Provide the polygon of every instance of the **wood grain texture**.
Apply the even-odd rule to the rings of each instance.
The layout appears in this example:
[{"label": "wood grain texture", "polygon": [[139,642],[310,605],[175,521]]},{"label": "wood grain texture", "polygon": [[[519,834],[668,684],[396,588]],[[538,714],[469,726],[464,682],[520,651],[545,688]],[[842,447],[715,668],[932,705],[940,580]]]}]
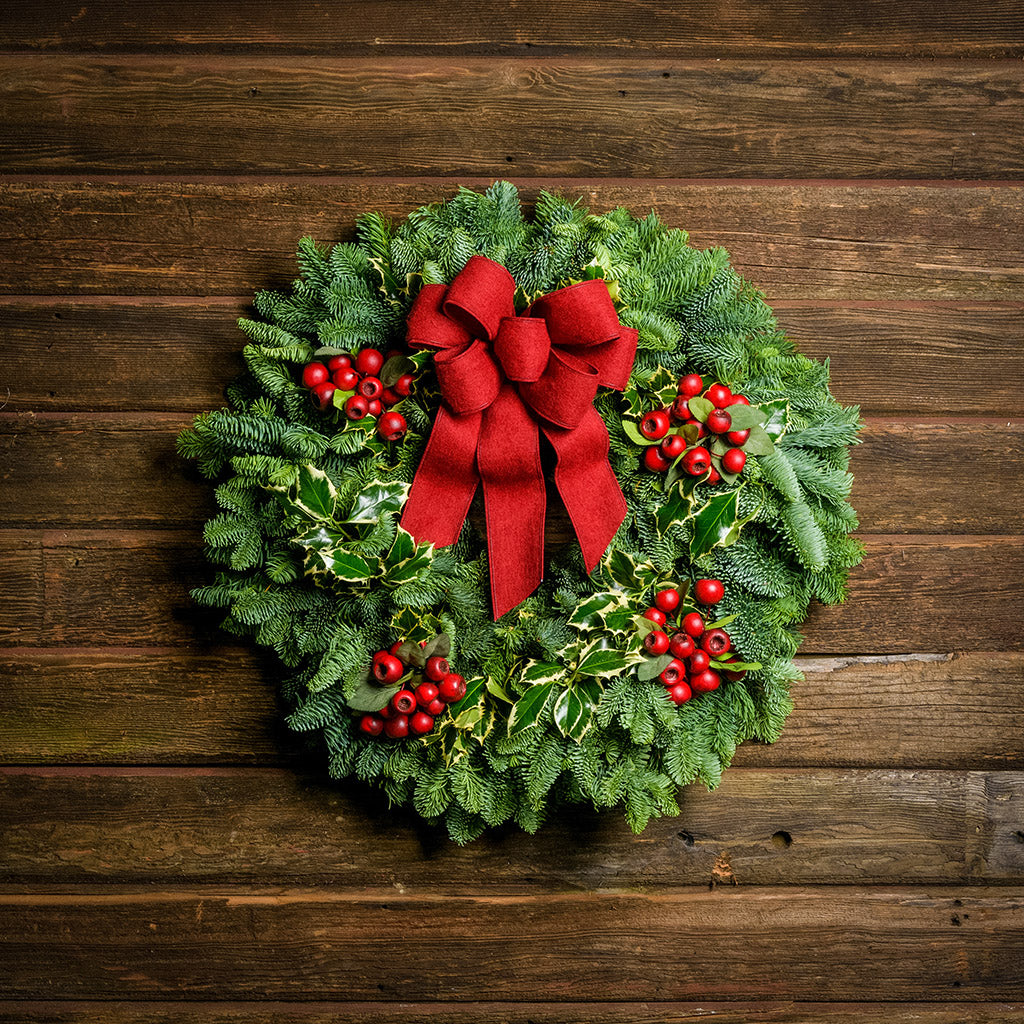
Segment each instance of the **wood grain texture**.
[{"label": "wood grain texture", "polygon": [[[233,765],[247,764],[304,766],[318,772],[324,761],[318,747],[285,727],[274,690],[282,672],[270,660],[242,647],[207,648],[197,644],[185,649],[5,649],[0,656],[5,713],[0,719],[0,748],[4,761],[14,764]],[[780,740],[772,745],[749,743],[738,748],[734,764],[749,767],[986,768],[1024,769],[1024,655],[984,652],[955,655],[930,654],[831,658],[805,656],[796,660],[806,677],[792,688],[796,707]]]},{"label": "wood grain texture", "polygon": [[[1017,186],[958,187],[815,184],[598,183],[551,180],[523,184],[524,201],[535,199],[541,185],[582,200],[596,211],[623,205],[642,215],[654,208],[669,226],[686,227],[696,247],[726,246],[736,267],[774,300],[1024,300],[1024,188]],[[0,183],[0,255],[6,267],[0,290],[6,294],[138,294],[247,295],[259,287],[284,287],[295,277],[294,247],[305,233],[325,243],[353,238],[355,217],[372,209],[400,218],[419,205],[451,196],[456,187],[446,182],[407,184],[330,179],[316,182],[111,183],[17,182]],[[463,182],[485,188],[487,178]]]},{"label": "wood grain texture", "polygon": [[[173,646],[201,643],[215,632],[217,616],[190,603],[189,589],[212,578],[196,534],[167,531],[0,531],[0,572],[19,580],[15,601],[0,606],[0,646]],[[833,607],[813,606],[804,628],[803,653],[905,653],[1024,649],[1017,610],[1024,595],[1024,537],[890,536],[865,535],[866,560],[852,575],[849,602]],[[964,628],[964,608],[972,609],[970,628]]]},{"label": "wood grain texture", "polygon": [[[131,410],[193,412],[222,404],[224,385],[242,370],[240,351],[245,340],[234,324],[238,317],[253,315],[248,298],[119,298],[98,296],[91,300],[58,297],[0,298],[0,319],[9,337],[0,379],[0,396],[9,390],[4,410],[62,412]],[[793,305],[784,302],[775,306],[779,323],[808,356],[832,361],[833,392],[843,403],[858,404],[869,417],[890,414],[1024,416],[1024,305],[969,305],[933,304],[878,306]],[[60,369],[60,373],[40,373],[40,358]]]},{"label": "wood grain texture", "polygon": [[[211,487],[175,454],[175,437],[191,419],[163,414],[71,415],[0,414],[0,527],[178,527],[199,525],[215,512]],[[954,418],[950,421],[867,421],[852,460],[855,482],[852,497],[864,533],[995,533],[1020,531],[1014,515],[1024,502],[1024,422]],[[556,498],[547,520],[548,543],[557,544],[572,536],[568,518]],[[947,499],[968,478],[971,482],[955,503]]]},{"label": "wood grain texture", "polygon": [[402,895],[394,889],[366,895],[320,889],[261,894],[185,889],[175,891],[36,893],[0,895],[0,947],[7,969],[0,977],[0,995],[9,998],[163,998],[408,1000],[501,1001],[529,992],[532,999],[646,1001],[689,999],[875,999],[898,992],[902,1000],[992,1001],[1017,999],[1024,946],[1024,890],[962,887],[728,889],[651,895],[601,894],[476,897]]},{"label": "wood grain texture", "polygon": [[308,1002],[190,1003],[148,1002],[35,1002],[13,1001],[0,1004],[1,1024],[122,1024],[365,1024],[369,1020],[390,1024],[705,1024],[709,1019],[718,1024],[1012,1024],[1024,1020],[1024,1003],[977,1003],[953,1005],[940,1003],[819,1003],[774,1000],[770,1002],[699,1002],[592,1003],[452,1003]]},{"label": "wood grain texture", "polygon": [[867,61],[674,61],[670,70],[637,59],[435,59],[252,57],[85,57],[62,55],[0,55],[0,120],[10,129],[0,136],[0,169],[10,173],[121,173],[127,166],[142,173],[488,175],[667,178],[692,177],[749,177],[751,165],[764,177],[1007,179],[1022,175],[1024,156],[1016,134],[1024,104],[1024,70],[1012,62],[976,66],[958,61],[883,64]]},{"label": "wood grain texture", "polygon": [[0,32],[0,48],[38,51],[327,53],[339,55],[450,54],[623,54],[659,58],[753,56],[867,55],[1020,57],[1024,24],[1019,6],[1010,0],[967,5],[950,0],[872,3],[864,0],[826,7],[801,0],[787,0],[767,8],[750,0],[687,3],[645,2],[641,7],[623,2],[603,3],[599,9],[578,0],[553,5],[535,0],[476,0],[451,9],[426,7],[414,0],[391,0],[387,3],[341,0],[326,5],[315,0],[294,0],[285,8],[271,0],[214,4],[150,0],[144,14],[111,0],[80,6],[65,1],[41,6],[31,0],[9,0]]},{"label": "wood grain texture", "polygon": [[620,813],[573,809],[530,838],[503,829],[463,849],[450,844],[442,829],[428,826],[411,813],[388,809],[386,797],[277,769],[15,769],[0,769],[0,790],[7,825],[0,839],[0,880],[10,883],[155,882],[333,885],[352,890],[393,887],[403,893],[555,892],[640,887],[650,890],[721,882],[752,885],[1024,882],[1024,844],[1016,836],[1024,824],[1024,773],[754,769],[733,768],[713,794],[693,785],[681,792],[679,817],[653,821],[640,837],[633,836]]}]

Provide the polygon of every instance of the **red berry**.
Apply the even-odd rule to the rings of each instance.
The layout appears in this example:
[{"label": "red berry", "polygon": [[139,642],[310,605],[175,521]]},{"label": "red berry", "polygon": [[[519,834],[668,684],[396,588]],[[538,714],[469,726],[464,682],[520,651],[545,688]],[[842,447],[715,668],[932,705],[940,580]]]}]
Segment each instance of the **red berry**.
[{"label": "red berry", "polygon": [[752,403],[743,395],[733,395],[727,405],[735,405],[740,404],[748,406]]},{"label": "red berry", "polygon": [[703,633],[705,628],[705,624],[701,615],[696,612],[691,612],[685,616],[682,622],[683,630],[693,638],[699,638]]},{"label": "red berry", "polygon": [[313,404],[323,411],[332,406],[333,398],[336,389],[335,385],[327,381],[325,381],[313,387],[310,393]]},{"label": "red berry", "polygon": [[724,586],[720,580],[712,578],[710,579],[700,579],[695,582],[694,594],[697,601],[706,606],[714,605],[721,601],[724,595]]},{"label": "red berry", "polygon": [[707,484],[711,485],[719,483],[722,479],[721,476],[716,468],[712,467],[709,471],[706,481]]},{"label": "red berry", "polygon": [[659,447],[663,456],[669,460],[673,460],[683,453],[686,448],[686,443],[684,438],[675,434],[669,434],[661,443]]},{"label": "red berry", "polygon": [[690,686],[686,682],[680,681],[667,690],[668,697],[675,705],[682,705],[691,699],[692,694]]},{"label": "red berry", "polygon": [[360,730],[368,735],[376,737],[380,735],[384,728],[385,722],[379,715],[367,714],[360,719]]},{"label": "red berry", "polygon": [[684,422],[691,418],[686,397],[680,396],[674,402],[670,408],[670,418],[678,422]]},{"label": "red berry", "polygon": [[402,397],[407,397],[412,394],[415,377],[411,374],[405,374],[398,378],[393,387],[394,392]]},{"label": "red berry", "polygon": [[376,349],[370,348],[362,350],[355,358],[355,367],[361,374],[375,376],[378,374],[384,363],[384,356]]},{"label": "red berry", "polygon": [[645,449],[643,460],[645,467],[652,472],[663,472],[667,470],[671,463],[664,455],[661,451],[660,445],[653,445]]},{"label": "red berry", "polygon": [[378,711],[377,715],[386,721],[395,717],[397,713],[395,712],[390,703],[388,703],[385,707]]},{"label": "red berry", "polygon": [[731,639],[728,633],[723,629],[717,628],[706,631],[702,636],[700,642],[703,650],[716,657],[727,653],[731,647]]},{"label": "red berry", "polygon": [[365,376],[357,385],[357,392],[368,400],[379,399],[384,390],[382,382],[376,376]]},{"label": "red berry", "polygon": [[698,674],[709,667],[710,660],[707,652],[697,649],[690,656],[687,662],[691,674]]},{"label": "red berry", "polygon": [[689,658],[694,652],[695,648],[694,639],[684,632],[676,632],[670,640],[670,651],[674,657],[681,659]]},{"label": "red berry", "polygon": [[746,460],[746,454],[741,448],[733,448],[726,452],[722,457],[722,466],[724,471],[733,474],[737,474],[743,471]]},{"label": "red berry", "polygon": [[450,674],[450,667],[446,658],[438,656],[432,656],[427,659],[424,673],[429,680],[436,682],[443,680],[446,675]]},{"label": "red berry", "polygon": [[721,681],[720,675],[708,669],[697,675],[690,676],[690,685],[695,692],[709,692],[717,689]]},{"label": "red berry", "polygon": [[655,596],[655,605],[661,610],[669,615],[674,613],[679,606],[681,598],[677,589],[670,588],[658,592]]},{"label": "red berry", "polygon": [[699,395],[704,388],[702,378],[696,374],[689,374],[680,379],[678,383],[678,394],[687,398]]},{"label": "red berry", "polygon": [[446,705],[439,698],[435,698],[431,703],[423,709],[430,715],[435,718],[444,712]]},{"label": "red berry", "polygon": [[404,666],[398,658],[386,652],[380,652],[374,657],[372,669],[375,680],[382,685],[390,685],[398,681],[403,674]]},{"label": "red berry", "polygon": [[640,422],[639,429],[641,434],[645,437],[652,440],[658,440],[666,436],[670,427],[669,415],[663,410],[652,410],[644,415]]},{"label": "red berry", "polygon": [[666,634],[660,630],[654,630],[647,634],[643,642],[644,649],[649,655],[660,656],[669,650],[669,640]]},{"label": "red berry", "polygon": [[396,739],[404,738],[408,735],[409,729],[409,720],[406,714],[397,714],[386,720],[384,726],[384,732],[389,738]]},{"label": "red berry", "polygon": [[341,390],[348,391],[354,391],[359,381],[359,375],[352,368],[341,368],[334,373],[332,379],[335,386]]},{"label": "red berry", "polygon": [[466,690],[466,684],[464,678],[460,675],[455,673],[451,673],[442,680],[439,686],[439,699],[448,704],[454,703],[460,700],[465,696]]},{"label": "red berry", "polygon": [[343,369],[351,368],[352,362],[350,355],[341,354],[330,357],[326,365],[332,375],[337,371]]},{"label": "red berry", "polygon": [[417,702],[421,707],[426,708],[438,697],[438,687],[431,682],[424,682],[414,689]]},{"label": "red berry", "polygon": [[330,375],[327,366],[320,362],[311,362],[305,366],[302,372],[302,382],[305,387],[311,389],[327,381]]},{"label": "red berry", "polygon": [[732,419],[730,414],[726,410],[717,408],[708,415],[706,421],[706,425],[708,429],[717,434],[727,433],[731,426]]},{"label": "red berry", "polygon": [[407,429],[406,419],[399,412],[389,411],[380,417],[377,424],[377,432],[385,441],[392,442],[396,441],[403,437]]},{"label": "red berry", "polygon": [[367,415],[375,418],[381,415],[382,405],[379,399],[373,399],[368,402]]},{"label": "red berry", "polygon": [[707,399],[718,409],[726,407],[730,402],[732,395],[729,389],[724,385],[720,383],[715,383],[708,388],[706,395]]},{"label": "red berry", "polygon": [[685,675],[685,667],[682,661],[674,658],[658,677],[664,685],[668,687],[672,687],[683,680]]},{"label": "red berry", "polygon": [[667,621],[667,617],[664,611],[656,607],[648,607],[643,613],[643,617],[655,622],[659,627],[663,627]]},{"label": "red berry", "polygon": [[747,440],[750,433],[750,429],[730,431],[726,434],[726,438],[729,443],[735,446],[742,446]]},{"label": "red berry", "polygon": [[380,399],[383,406],[389,408],[397,404],[402,398],[394,391],[390,388],[385,388]]},{"label": "red berry", "polygon": [[423,711],[419,711],[412,715],[409,721],[409,726],[412,732],[418,735],[422,735],[431,731],[434,725],[434,718]]},{"label": "red berry", "polygon": [[345,402],[345,415],[351,420],[359,420],[365,418],[368,413],[368,401],[360,395],[353,395]]},{"label": "red berry", "polygon": [[390,703],[394,710],[400,714],[407,714],[413,711],[416,706],[416,700],[414,692],[405,688],[397,692],[392,698]]},{"label": "red berry", "polygon": [[682,464],[683,468],[689,475],[697,477],[705,474],[711,466],[710,455],[707,449],[702,446],[698,446],[687,451],[683,457]]}]

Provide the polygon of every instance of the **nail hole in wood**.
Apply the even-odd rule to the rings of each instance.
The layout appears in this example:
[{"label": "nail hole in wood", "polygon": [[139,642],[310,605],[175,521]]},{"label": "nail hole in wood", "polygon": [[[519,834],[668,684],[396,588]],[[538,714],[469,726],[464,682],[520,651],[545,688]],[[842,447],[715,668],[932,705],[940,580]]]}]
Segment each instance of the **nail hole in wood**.
[{"label": "nail hole in wood", "polygon": [[682,831],[677,834],[678,836],[688,848],[692,848],[695,844],[695,839],[691,834],[685,831]]},{"label": "nail hole in wood", "polygon": [[772,845],[778,848],[788,848],[792,843],[792,836],[786,831],[781,830],[774,833],[771,839]]}]

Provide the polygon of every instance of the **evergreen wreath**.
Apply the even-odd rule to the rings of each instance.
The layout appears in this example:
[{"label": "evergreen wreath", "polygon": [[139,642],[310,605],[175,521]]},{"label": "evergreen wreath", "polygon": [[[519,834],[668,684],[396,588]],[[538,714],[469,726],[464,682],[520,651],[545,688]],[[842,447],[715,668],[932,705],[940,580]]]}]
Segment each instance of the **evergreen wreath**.
[{"label": "evergreen wreath", "polygon": [[[322,249],[306,237],[298,248],[301,275],[288,294],[261,290],[254,299],[258,319],[240,319],[247,372],[227,389],[228,408],[199,415],[179,439],[179,450],[213,480],[219,509],[203,532],[216,580],[193,592],[197,602],[228,611],[222,627],[274,649],[285,667],[290,727],[323,734],[331,777],[363,779],[432,822],[443,819],[453,840],[462,844],[507,821],[533,833],[560,804],[621,805],[636,833],[654,816],[678,813],[677,788],[698,780],[713,788],[742,740],[775,741],[792,706],[788,688],[801,675],[792,662],[810,601],[841,602],[849,569],[862,558],[850,496],[849,449],[859,430],[859,409],[840,406],[830,394],[828,366],[797,354],[759,292],[731,267],[725,249],[692,249],[685,232],[620,208],[600,215],[545,191],[526,217],[514,185],[498,181],[482,194],[463,188],[452,199],[420,208],[396,226],[376,212],[358,218],[357,241]],[[503,274],[511,273],[515,313],[533,314],[552,292],[595,281],[580,292],[610,302],[633,361],[618,384],[590,396],[608,437],[608,460],[625,500],[621,525],[588,564],[575,541],[548,545],[540,586],[495,620],[489,578],[487,514],[473,511],[446,547],[423,540],[400,519],[434,426],[440,433],[444,352],[405,343],[424,296],[452,295],[443,288],[474,269]],[[603,459],[600,438],[580,457]]]}]

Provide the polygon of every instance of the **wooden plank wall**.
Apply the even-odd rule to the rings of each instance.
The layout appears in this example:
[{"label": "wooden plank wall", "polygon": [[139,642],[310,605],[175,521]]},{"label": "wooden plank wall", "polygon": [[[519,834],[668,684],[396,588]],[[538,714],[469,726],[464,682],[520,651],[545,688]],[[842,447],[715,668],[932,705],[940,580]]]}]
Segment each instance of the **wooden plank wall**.
[{"label": "wooden plank wall", "polygon": [[[1024,528],[1024,192],[1024,10],[1016,0],[908,0],[549,3],[484,0],[445,7],[408,1],[7,2],[0,23],[0,632],[3,709],[0,732],[0,1023],[284,1024],[364,1021],[563,1024],[714,1020],[726,1022],[1000,1022],[1024,1020]],[[290,281],[298,237],[350,238],[356,213],[374,207],[395,214],[496,176],[513,178],[527,197],[554,186],[602,208],[621,203],[689,229],[696,245],[726,245],[807,353],[832,361],[837,396],[865,410],[855,494],[868,555],[843,609],[816,609],[808,625],[793,719],[778,745],[743,747],[718,792],[686,791],[681,814],[634,838],[616,816],[577,812],[532,838],[506,831],[460,851],[407,813],[389,814],[374,794],[329,786],[303,744],[279,723],[269,661],[222,638],[186,594],[204,575],[198,530],[211,505],[206,487],[174,457],[173,437],[194,412],[214,405],[239,365],[236,319],[255,289]]]}]

